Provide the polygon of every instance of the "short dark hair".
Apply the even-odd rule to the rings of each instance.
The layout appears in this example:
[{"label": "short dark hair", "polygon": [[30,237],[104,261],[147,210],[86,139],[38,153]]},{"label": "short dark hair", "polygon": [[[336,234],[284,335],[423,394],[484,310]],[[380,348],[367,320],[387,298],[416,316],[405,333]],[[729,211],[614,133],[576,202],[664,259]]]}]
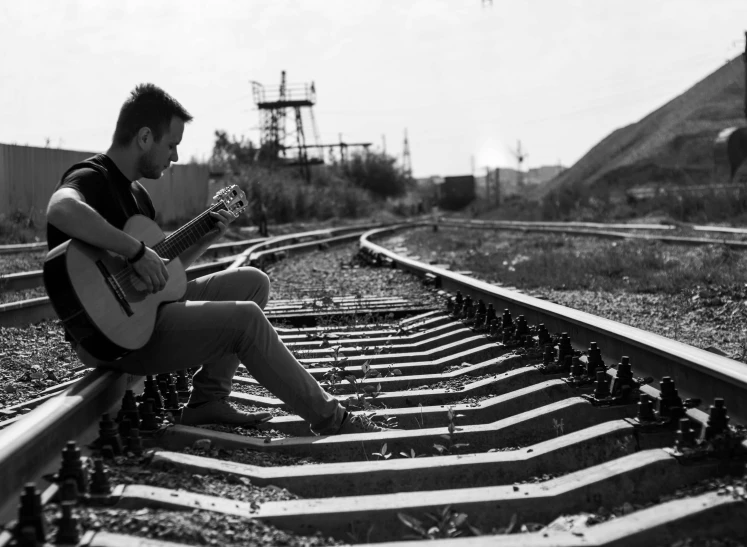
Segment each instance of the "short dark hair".
[{"label": "short dark hair", "polygon": [[138,84],[121,107],[113,137],[114,144],[124,146],[129,144],[141,128],[148,127],[152,131],[155,140],[159,141],[170,126],[171,121],[174,116],[181,118],[185,123],[190,122],[193,118],[179,102],[156,85],[150,83]]}]

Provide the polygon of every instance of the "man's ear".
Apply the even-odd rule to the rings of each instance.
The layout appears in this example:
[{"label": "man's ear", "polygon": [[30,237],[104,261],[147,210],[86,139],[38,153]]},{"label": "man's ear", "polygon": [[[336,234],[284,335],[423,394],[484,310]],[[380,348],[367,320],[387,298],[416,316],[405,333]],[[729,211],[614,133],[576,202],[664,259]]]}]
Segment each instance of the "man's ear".
[{"label": "man's ear", "polygon": [[138,146],[142,149],[147,151],[151,146],[154,140],[153,135],[149,127],[143,127],[138,131],[136,139]]}]

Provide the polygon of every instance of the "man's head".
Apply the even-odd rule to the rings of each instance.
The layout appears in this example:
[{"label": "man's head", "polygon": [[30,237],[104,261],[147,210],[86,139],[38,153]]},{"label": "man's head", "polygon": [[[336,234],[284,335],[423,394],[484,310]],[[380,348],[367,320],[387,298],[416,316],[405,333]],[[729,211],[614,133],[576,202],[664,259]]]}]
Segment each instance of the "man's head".
[{"label": "man's head", "polygon": [[156,180],[171,163],[178,161],[177,145],[181,142],[185,124],[193,119],[180,103],[154,84],[140,84],[132,92],[121,108],[113,137],[113,147],[125,149],[136,156],[138,175]]}]

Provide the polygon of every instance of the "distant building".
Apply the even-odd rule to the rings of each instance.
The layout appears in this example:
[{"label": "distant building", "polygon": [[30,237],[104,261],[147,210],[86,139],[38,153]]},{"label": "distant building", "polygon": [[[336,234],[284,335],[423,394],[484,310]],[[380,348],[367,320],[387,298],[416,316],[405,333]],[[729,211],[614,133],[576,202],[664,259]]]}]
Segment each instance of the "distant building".
[{"label": "distant building", "polygon": [[476,191],[478,198],[488,200],[492,204],[499,203],[501,199],[522,193],[522,187],[543,184],[551,180],[567,169],[559,165],[555,166],[544,166],[530,169],[526,172],[521,174],[516,169],[508,168],[496,168],[487,175],[475,177]]}]

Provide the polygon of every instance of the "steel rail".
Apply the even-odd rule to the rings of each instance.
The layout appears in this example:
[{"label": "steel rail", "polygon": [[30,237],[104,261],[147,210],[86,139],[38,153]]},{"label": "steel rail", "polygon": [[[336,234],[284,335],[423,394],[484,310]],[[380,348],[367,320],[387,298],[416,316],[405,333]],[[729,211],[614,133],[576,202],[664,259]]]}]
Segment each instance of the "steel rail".
[{"label": "steel rail", "polygon": [[[5,292],[37,288],[43,286],[43,270],[32,270],[34,271],[20,272],[0,275],[0,292]],[[206,250],[204,254],[209,256],[218,254],[224,251],[258,244],[264,242],[268,238],[257,238],[255,239],[226,242],[213,244]],[[191,270],[187,269],[188,278]],[[222,263],[219,259],[216,263]]]},{"label": "steel rail", "polygon": [[[452,293],[460,292],[476,301],[480,299],[500,310],[508,308],[513,316],[524,315],[530,324],[544,323],[550,332],[568,332],[575,349],[587,349],[592,341],[598,343],[606,363],[617,363],[623,355],[628,356],[634,368],[639,374],[657,379],[667,376],[673,377],[682,396],[702,399],[708,401],[720,396],[729,401],[731,415],[739,422],[747,424],[747,365],[646,331],[489,284],[472,278],[399,255],[370,241],[413,226],[398,226],[372,230],[360,237],[360,248],[371,255],[385,258],[398,268],[433,280],[441,288]],[[418,226],[429,226],[428,222]]]},{"label": "steel rail", "polygon": [[438,225],[474,229],[508,230],[526,232],[555,233],[599,238],[655,241],[669,244],[690,245],[723,245],[737,249],[747,249],[747,241],[733,240],[714,238],[701,238],[652,234],[641,234],[606,230],[586,229],[570,227],[537,225],[513,224],[503,224],[499,222],[449,219],[438,221]]},{"label": "steel rail", "polygon": [[543,221],[525,221],[468,219],[457,217],[440,216],[440,220],[449,221],[468,222],[476,224],[491,224],[503,226],[523,226],[528,228],[537,227],[582,228],[608,230],[633,230],[670,231],[678,228],[702,232],[747,234],[747,228],[706,225],[694,225],[680,224],[676,225],[666,224],[611,223]]},{"label": "steel rail", "polygon": [[328,239],[332,238],[336,235],[343,235],[348,233],[390,225],[390,223],[371,223],[373,224],[355,225],[325,229],[273,237],[264,242],[249,247],[240,254],[227,269],[234,269],[240,267],[252,259],[252,256],[261,251],[284,246],[292,245],[298,243],[308,243],[305,238],[320,239]]},{"label": "steel rail", "polygon": [[[238,268],[248,260],[252,262],[254,255],[277,258],[281,258],[289,252],[295,253],[314,250],[351,241],[359,237],[362,232],[374,226],[384,226],[388,224],[367,224],[362,226],[351,226],[291,234],[265,239],[252,245],[243,253],[212,262],[192,266],[186,270],[188,280],[227,269]],[[0,327],[16,327],[33,322],[52,318],[56,316],[48,297],[44,296],[4,304],[0,304]],[[0,292],[4,281],[9,284],[8,278],[12,276],[20,282],[31,283],[30,279],[37,279],[41,282],[41,271],[22,274],[11,274],[7,276],[0,276]],[[231,244],[219,244],[226,248],[231,247]],[[330,234],[344,234],[331,237]],[[254,265],[258,265],[255,259]]]}]

